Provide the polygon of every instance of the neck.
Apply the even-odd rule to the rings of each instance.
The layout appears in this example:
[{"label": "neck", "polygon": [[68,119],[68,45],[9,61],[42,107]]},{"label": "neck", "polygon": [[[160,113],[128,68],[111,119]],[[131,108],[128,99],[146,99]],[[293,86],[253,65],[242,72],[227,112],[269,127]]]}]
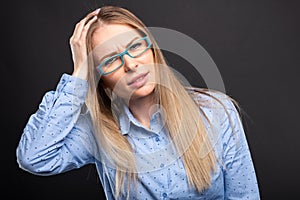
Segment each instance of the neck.
[{"label": "neck", "polygon": [[155,100],[155,96],[154,92],[151,94],[146,96],[146,97],[131,99],[129,102],[129,108],[135,118],[143,125],[148,128],[150,128],[150,119],[152,115],[156,110],[156,106],[155,105],[156,101]]}]

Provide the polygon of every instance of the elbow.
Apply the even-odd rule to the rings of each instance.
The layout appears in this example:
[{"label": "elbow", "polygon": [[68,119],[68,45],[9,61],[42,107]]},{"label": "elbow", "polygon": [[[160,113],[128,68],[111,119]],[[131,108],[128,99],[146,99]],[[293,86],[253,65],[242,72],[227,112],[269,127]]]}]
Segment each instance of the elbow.
[{"label": "elbow", "polygon": [[17,148],[16,157],[17,163],[20,169],[21,169],[30,173],[37,174],[38,170],[37,169],[35,165],[34,167],[34,163],[32,159],[30,159],[30,156],[26,154],[27,153],[21,151],[18,149]]},{"label": "elbow", "polygon": [[26,161],[18,157],[17,160],[17,161],[19,168],[30,173],[34,174],[38,174],[36,168],[34,167],[33,166],[30,162],[26,162]]},{"label": "elbow", "polygon": [[16,155],[17,165],[18,163],[19,168],[32,174],[43,176],[48,176],[53,174],[53,171],[49,170],[48,167],[41,159],[39,160],[35,157],[33,155],[29,155],[29,153],[23,152],[19,150],[17,150]]}]

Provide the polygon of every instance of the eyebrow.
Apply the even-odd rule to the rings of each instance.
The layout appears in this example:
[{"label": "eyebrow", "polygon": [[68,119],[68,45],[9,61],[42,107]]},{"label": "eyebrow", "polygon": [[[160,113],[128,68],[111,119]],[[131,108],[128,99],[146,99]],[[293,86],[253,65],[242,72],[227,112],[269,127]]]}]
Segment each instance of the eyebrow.
[{"label": "eyebrow", "polygon": [[[113,56],[114,55],[119,53],[117,51],[113,51],[115,52],[112,52],[108,54],[104,55],[106,56],[101,57],[100,61],[101,59],[101,61],[106,58],[109,57]],[[127,47],[124,49],[128,48],[128,45],[129,47],[132,43],[133,42],[139,38],[141,37],[139,36],[134,37],[130,42],[126,43],[128,44],[124,47]]]}]

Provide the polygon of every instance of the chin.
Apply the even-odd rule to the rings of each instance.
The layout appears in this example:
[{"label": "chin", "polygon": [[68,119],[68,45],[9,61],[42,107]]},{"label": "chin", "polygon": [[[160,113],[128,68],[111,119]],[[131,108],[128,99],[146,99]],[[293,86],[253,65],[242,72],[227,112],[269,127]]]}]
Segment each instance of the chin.
[{"label": "chin", "polygon": [[130,98],[133,99],[141,98],[146,97],[153,94],[154,93],[155,85],[156,84],[148,84],[146,85],[141,87],[135,90],[132,94]]}]

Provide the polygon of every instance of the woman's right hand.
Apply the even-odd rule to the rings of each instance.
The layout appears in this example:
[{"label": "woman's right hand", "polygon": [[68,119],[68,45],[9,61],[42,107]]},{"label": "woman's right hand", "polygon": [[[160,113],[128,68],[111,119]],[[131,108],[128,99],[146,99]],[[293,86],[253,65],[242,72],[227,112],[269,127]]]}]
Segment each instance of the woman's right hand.
[{"label": "woman's right hand", "polygon": [[84,18],[79,22],[76,25],[73,34],[70,39],[70,44],[72,55],[74,67],[74,70],[72,76],[74,76],[82,79],[87,80],[88,68],[87,56],[86,37],[88,31],[91,24],[97,20],[97,14],[99,13],[100,9],[100,8],[90,13]]}]

